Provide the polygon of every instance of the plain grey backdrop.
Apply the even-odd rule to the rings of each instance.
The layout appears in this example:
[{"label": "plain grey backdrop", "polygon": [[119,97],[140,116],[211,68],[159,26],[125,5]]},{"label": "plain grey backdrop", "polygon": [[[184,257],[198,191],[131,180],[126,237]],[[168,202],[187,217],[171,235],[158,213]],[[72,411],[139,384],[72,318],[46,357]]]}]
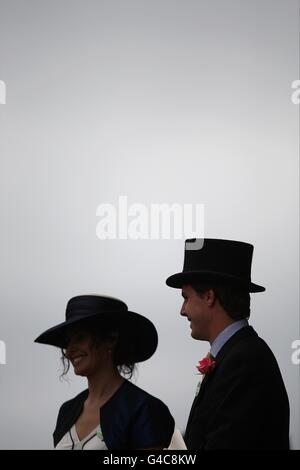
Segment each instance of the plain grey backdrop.
[{"label": "plain grey backdrop", "polygon": [[299,107],[291,102],[291,83],[299,78],[299,2],[295,0],[26,0],[0,0],[0,77],[7,86],[6,105],[0,105],[1,199],[1,296],[0,339],[6,343],[7,365],[0,365],[0,448],[5,449],[51,448],[58,407],[85,387],[85,380],[70,375],[70,383],[59,382],[60,354],[55,348],[33,344],[34,338],[47,328],[64,320],[66,301],[74,295],[93,292],[117,296],[126,301],[131,309],[148,316],[157,326],[160,340],[156,355],[139,367],[135,382],[167,403],[180,429],[184,430],[198,379],[195,366],[210,345],[191,339],[188,322],[179,315],[181,303],[180,291],[165,286],[165,277],[182,269],[184,240],[98,240],[96,209],[100,203],[117,204],[120,195],[128,195],[128,203],[205,204],[205,236],[247,241],[255,245],[252,280],[267,287],[266,293],[252,294],[251,323],[272,348],[278,360],[289,395],[291,407],[291,445],[299,449],[299,366],[292,363],[292,342],[299,338],[298,167]]}]

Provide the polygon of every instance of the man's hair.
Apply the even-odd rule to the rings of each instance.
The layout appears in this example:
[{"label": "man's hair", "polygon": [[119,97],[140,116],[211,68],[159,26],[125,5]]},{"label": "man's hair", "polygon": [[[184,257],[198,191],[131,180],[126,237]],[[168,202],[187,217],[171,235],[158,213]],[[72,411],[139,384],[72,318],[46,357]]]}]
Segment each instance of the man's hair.
[{"label": "man's hair", "polygon": [[231,318],[236,321],[243,319],[248,319],[250,316],[250,296],[249,292],[245,289],[241,287],[235,285],[229,284],[223,284],[221,285],[213,283],[211,284],[198,283],[196,284],[192,284],[193,289],[200,295],[207,291],[211,288],[214,292],[216,297],[223,308],[230,317]]}]

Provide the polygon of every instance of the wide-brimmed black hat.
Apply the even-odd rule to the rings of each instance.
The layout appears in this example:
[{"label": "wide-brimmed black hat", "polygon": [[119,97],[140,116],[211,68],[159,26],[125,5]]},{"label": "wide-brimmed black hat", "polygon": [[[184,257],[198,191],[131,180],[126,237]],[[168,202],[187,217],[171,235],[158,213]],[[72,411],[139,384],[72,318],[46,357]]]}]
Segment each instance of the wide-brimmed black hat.
[{"label": "wide-brimmed black hat", "polygon": [[108,328],[126,337],[130,349],[133,362],[141,362],[146,360],[152,356],[157,348],[158,338],[156,328],[150,320],[139,314],[128,310],[127,305],[122,301],[112,297],[96,295],[82,295],[71,298],[68,302],[66,309],[66,321],[48,329],[34,340],[38,343],[51,345],[66,349],[72,328],[78,324],[84,324],[92,321],[95,328],[101,332],[101,328]]},{"label": "wide-brimmed black hat", "polygon": [[212,282],[220,284],[225,283],[233,284],[245,289],[249,292],[260,292],[265,291],[265,287],[252,283],[251,278],[251,268],[253,251],[254,247],[251,244],[239,241],[206,238],[204,239],[194,239],[185,240],[184,266],[182,273],[177,273],[169,277],[166,282],[169,287],[180,288],[184,285],[199,282],[208,283]]}]

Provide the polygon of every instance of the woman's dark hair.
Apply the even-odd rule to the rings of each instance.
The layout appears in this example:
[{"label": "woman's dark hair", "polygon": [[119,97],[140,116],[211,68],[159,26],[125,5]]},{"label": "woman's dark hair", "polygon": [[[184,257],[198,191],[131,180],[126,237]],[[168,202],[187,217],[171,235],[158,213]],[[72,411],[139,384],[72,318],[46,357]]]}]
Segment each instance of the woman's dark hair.
[{"label": "woman's dark hair", "polygon": [[[103,321],[99,322],[96,318],[82,322],[77,322],[75,327],[69,330],[68,335],[69,339],[75,332],[86,332],[91,335],[93,341],[92,345],[96,347],[105,342],[117,340],[113,355],[113,363],[121,374],[128,377],[129,379],[132,378],[135,368],[133,344],[129,339],[124,329],[119,335],[120,328],[111,321]],[[63,366],[63,371],[60,377],[65,377],[69,370],[70,366],[70,362],[66,354],[66,349],[61,349],[62,353],[61,359]]]},{"label": "woman's dark hair", "polygon": [[243,319],[248,319],[250,316],[250,296],[249,292],[245,289],[241,287],[227,283],[221,285],[211,284],[201,284],[191,285],[198,294],[202,294],[211,288],[214,291],[215,295],[218,300],[220,304],[231,318],[236,321]]}]

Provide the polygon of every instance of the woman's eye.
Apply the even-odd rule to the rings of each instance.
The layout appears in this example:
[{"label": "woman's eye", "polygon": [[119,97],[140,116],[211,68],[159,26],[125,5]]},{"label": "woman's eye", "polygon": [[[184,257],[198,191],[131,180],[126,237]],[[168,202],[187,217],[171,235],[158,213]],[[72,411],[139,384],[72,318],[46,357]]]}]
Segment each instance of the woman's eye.
[{"label": "woman's eye", "polygon": [[76,342],[84,340],[85,335],[81,333],[77,333],[77,334],[72,335],[70,339],[70,341],[74,341]]},{"label": "woman's eye", "polygon": [[78,333],[77,339],[78,341],[82,341],[86,339],[87,335],[83,333],[79,334]]}]

